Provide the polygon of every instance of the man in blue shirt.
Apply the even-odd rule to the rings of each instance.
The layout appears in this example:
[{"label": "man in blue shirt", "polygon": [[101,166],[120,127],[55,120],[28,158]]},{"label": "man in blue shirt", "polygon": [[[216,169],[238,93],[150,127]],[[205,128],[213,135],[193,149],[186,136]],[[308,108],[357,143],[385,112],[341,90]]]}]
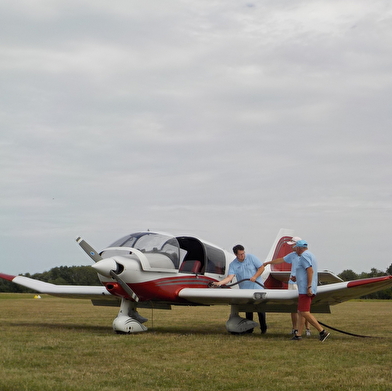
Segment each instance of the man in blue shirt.
[{"label": "man in blue shirt", "polygon": [[[232,281],[235,276],[237,281],[246,280],[239,283],[240,289],[259,289],[263,287],[258,284],[262,284],[261,275],[264,271],[264,267],[261,261],[253,255],[249,254],[245,254],[245,248],[241,245],[237,245],[233,247],[233,251],[236,257],[229,265],[228,276],[224,279],[213,284],[219,286],[225,285]],[[262,334],[266,333],[267,329],[265,314],[266,313],[258,312],[260,326]],[[253,321],[253,312],[246,312],[246,318]]]},{"label": "man in blue shirt", "polygon": [[[304,240],[298,240],[293,248],[298,256],[298,261],[296,271],[296,280],[298,287],[299,296],[298,301],[298,313],[317,329],[320,334],[320,341],[322,342],[326,340],[331,333],[326,332],[316,319],[310,312],[311,303],[317,292],[318,277],[317,262],[315,257],[308,249],[308,243]],[[303,329],[303,322],[299,322],[298,332],[294,335],[293,340],[300,340]]]},{"label": "man in blue shirt", "polygon": [[[269,264],[279,264],[285,262],[291,264],[291,270],[288,282],[288,290],[297,290],[296,277],[295,272],[296,274],[297,263],[299,258],[296,252],[294,251],[281,258],[277,258],[268,262],[265,262],[264,265],[265,266]],[[297,312],[293,312],[295,313],[291,313],[292,329],[293,336],[298,330],[298,322],[303,320],[299,317]],[[293,238],[286,243],[292,246],[302,239],[299,237],[291,237]],[[305,323],[306,329],[306,335],[310,336],[311,334],[307,320]]]}]

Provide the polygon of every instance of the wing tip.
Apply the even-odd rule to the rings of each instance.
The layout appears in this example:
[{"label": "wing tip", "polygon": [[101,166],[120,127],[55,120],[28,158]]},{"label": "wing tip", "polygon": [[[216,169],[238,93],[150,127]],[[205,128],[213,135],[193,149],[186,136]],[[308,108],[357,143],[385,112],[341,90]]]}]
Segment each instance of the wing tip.
[{"label": "wing tip", "polygon": [[4,273],[0,273],[0,278],[4,279],[5,280],[11,281],[12,282],[15,278],[17,276],[5,274]]},{"label": "wing tip", "polygon": [[392,275],[387,275],[385,276],[384,276],[369,278],[357,280],[349,281],[347,285],[348,288],[352,288],[352,287],[370,284],[374,283],[379,282],[387,281],[392,279]]}]

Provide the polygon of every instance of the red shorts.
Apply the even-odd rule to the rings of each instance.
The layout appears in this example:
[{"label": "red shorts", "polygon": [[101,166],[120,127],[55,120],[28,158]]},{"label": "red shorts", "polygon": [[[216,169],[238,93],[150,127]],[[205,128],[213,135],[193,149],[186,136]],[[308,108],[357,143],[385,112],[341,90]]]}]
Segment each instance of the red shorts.
[{"label": "red shorts", "polygon": [[306,294],[299,294],[298,301],[298,311],[301,312],[310,312],[310,309],[312,301],[315,295],[309,296]]}]

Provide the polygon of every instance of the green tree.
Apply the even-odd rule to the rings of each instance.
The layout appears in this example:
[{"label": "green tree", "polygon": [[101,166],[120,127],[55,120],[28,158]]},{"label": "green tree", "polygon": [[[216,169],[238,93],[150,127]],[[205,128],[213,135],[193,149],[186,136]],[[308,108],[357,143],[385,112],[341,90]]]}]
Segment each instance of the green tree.
[{"label": "green tree", "polygon": [[70,267],[66,266],[59,266],[61,267],[56,267],[42,273],[37,273],[31,276],[32,278],[51,283],[58,285],[101,285],[97,275],[96,271],[89,266],[74,266]]},{"label": "green tree", "polygon": [[387,273],[383,272],[382,271],[375,268],[371,268],[371,271],[369,273],[363,272],[361,273],[359,277],[362,278],[369,278],[382,276],[386,274]]},{"label": "green tree", "polygon": [[359,277],[354,271],[350,269],[347,269],[345,270],[339,274],[337,275],[344,281],[349,281],[358,279]]},{"label": "green tree", "polygon": [[[362,299],[392,299],[392,288],[387,288],[387,289],[365,295],[360,298]],[[379,270],[373,267],[369,273],[363,272],[359,275],[361,279],[377,277],[383,276],[387,274],[388,274],[388,268],[386,272],[386,273]]]},{"label": "green tree", "polygon": [[20,293],[24,292],[23,287],[20,286],[7,280],[0,279],[0,292]]}]

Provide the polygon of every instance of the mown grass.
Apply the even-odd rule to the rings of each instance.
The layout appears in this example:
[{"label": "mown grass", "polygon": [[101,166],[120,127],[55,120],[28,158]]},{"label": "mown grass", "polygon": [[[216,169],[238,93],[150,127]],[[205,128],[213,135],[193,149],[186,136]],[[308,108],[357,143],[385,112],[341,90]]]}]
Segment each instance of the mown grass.
[{"label": "mown grass", "polygon": [[371,390],[384,391],[392,389],[392,301],[353,301],[333,307],[332,314],[316,315],[323,323],[354,333],[369,335],[378,338],[356,338],[333,331],[327,342],[319,343],[316,333],[300,342],[290,341],[290,322],[288,314],[267,314],[269,330],[265,336],[258,333],[235,337],[227,333],[224,325],[229,313],[229,307],[174,307],[172,311],[140,310],[141,314],[151,319],[146,323],[149,332],[132,335],[116,335],[111,328],[111,323],[117,313],[117,308],[93,307],[89,301],[54,298],[43,294],[42,299],[35,299],[30,294],[0,294],[0,391],[62,391],[187,390],[349,390]]}]

